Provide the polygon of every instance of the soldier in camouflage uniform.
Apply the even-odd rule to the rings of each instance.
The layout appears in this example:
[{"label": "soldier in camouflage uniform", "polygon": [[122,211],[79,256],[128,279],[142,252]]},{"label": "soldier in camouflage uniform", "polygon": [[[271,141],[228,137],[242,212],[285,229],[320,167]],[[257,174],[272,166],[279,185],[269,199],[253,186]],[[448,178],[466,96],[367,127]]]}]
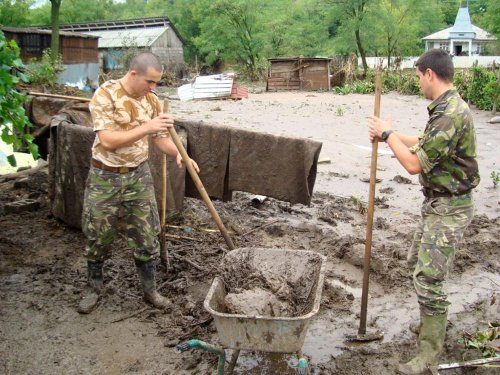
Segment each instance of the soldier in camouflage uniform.
[{"label": "soldier in camouflage uniform", "polygon": [[398,372],[402,374],[422,374],[427,373],[428,366],[437,364],[444,344],[449,303],[443,285],[452,264],[456,248],[472,218],[474,209],[473,205],[472,190],[477,186],[480,180],[477,163],[475,130],[470,110],[453,87],[454,66],[450,57],[444,50],[432,49],[423,54],[415,64],[420,86],[426,98],[433,101],[428,107],[429,119],[421,136],[409,136],[393,131],[391,121],[384,121],[372,115],[368,122],[369,136],[372,141],[376,138],[386,141],[398,160],[410,174],[420,174],[419,178],[425,198],[421,210],[422,217],[414,236],[408,255],[408,263],[412,276],[420,307],[420,324],[417,355],[407,363],[399,365]]},{"label": "soldier in camouflage uniform", "polygon": [[[78,311],[82,313],[89,313],[97,306],[103,285],[103,262],[110,258],[111,247],[118,233],[118,220],[122,217],[126,225],[127,244],[131,248],[146,300],[158,308],[166,308],[170,302],[156,291],[155,274],[155,262],[159,253],[159,239],[160,225],[152,178],[147,161],[149,138],[152,137],[153,144],[166,154],[176,157],[177,164],[181,166],[182,158],[175,145],[168,135],[168,128],[173,126],[174,121],[171,115],[162,113],[160,103],[153,91],[162,75],[163,68],[158,58],[150,53],[143,53],[136,56],[131,62],[129,71],[120,79],[105,82],[95,93],[90,103],[90,109],[96,134],[92,150],[92,159],[85,192],[82,219],[82,229],[87,238],[85,254],[88,266],[88,282],[90,290],[80,303]],[[191,160],[197,171],[198,166]]]}]

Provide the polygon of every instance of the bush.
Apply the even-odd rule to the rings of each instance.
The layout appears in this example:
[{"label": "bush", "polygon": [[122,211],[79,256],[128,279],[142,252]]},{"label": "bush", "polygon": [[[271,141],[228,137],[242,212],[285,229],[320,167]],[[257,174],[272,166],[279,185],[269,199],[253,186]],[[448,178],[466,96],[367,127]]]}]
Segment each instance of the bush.
[{"label": "bush", "polygon": [[35,59],[30,59],[29,64],[27,67],[27,75],[30,83],[34,85],[49,86],[47,87],[53,88],[57,85],[57,75],[64,70],[62,62],[62,58],[60,54],[53,62],[51,56],[50,49],[43,50],[42,59],[39,61]]},{"label": "bush", "polygon": [[[454,85],[463,99],[475,105],[478,109],[485,110],[491,110],[495,99],[500,99],[500,84],[498,81],[496,71],[478,67],[476,62],[472,69],[457,70],[454,79]],[[382,75],[382,92],[396,91],[399,93],[407,95],[421,95],[421,92],[418,81],[413,70],[408,70],[404,71],[384,71]],[[341,86],[333,87],[332,92],[340,94],[345,94],[358,93],[365,94],[374,92],[375,87],[373,70],[369,70],[366,79]]]},{"label": "bush", "polygon": [[[33,136],[25,131],[31,125],[23,107],[23,103],[27,101],[27,97],[23,95],[16,90],[16,86],[20,81],[27,82],[27,77],[21,72],[24,67],[19,55],[19,49],[14,40],[7,41],[2,31],[0,31],[0,126],[1,138],[4,143],[13,145],[14,150],[21,148],[23,144],[27,146],[34,158],[38,158],[38,147],[33,143]],[[12,166],[16,166],[16,161],[14,155],[10,155],[6,158]]]},{"label": "bush", "polygon": [[498,80],[495,71],[484,68],[478,67],[477,63],[469,70],[463,70],[455,74],[454,80],[454,84],[463,99],[475,105],[478,109],[485,110],[492,110],[494,100],[499,97],[500,93]]}]

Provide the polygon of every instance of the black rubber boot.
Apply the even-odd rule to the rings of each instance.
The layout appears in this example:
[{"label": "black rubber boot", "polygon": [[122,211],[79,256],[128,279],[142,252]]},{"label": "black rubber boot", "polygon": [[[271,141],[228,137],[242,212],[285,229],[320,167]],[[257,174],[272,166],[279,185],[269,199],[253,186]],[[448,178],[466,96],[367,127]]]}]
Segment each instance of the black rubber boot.
[{"label": "black rubber boot", "polygon": [[142,286],[144,294],[144,299],[155,307],[161,309],[168,310],[171,306],[171,302],[167,298],[162,296],[158,293],[156,289],[155,272],[155,266],[154,261],[142,262],[134,259],[138,273]]},{"label": "black rubber boot", "polygon": [[93,311],[97,307],[100,297],[102,293],[103,285],[103,262],[90,262],[90,260],[87,264],[88,278],[88,291],[86,295],[81,300],[77,309],[78,313],[87,314]]}]

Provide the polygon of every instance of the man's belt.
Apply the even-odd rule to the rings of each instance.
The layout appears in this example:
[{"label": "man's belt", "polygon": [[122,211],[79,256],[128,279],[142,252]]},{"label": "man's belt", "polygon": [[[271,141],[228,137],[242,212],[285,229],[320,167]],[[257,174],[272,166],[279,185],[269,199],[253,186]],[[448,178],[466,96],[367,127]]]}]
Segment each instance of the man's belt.
[{"label": "man's belt", "polygon": [[108,166],[100,161],[97,160],[93,158],[92,157],[91,162],[92,166],[99,169],[110,172],[122,174],[128,173],[135,170],[139,168],[143,163],[137,166],[133,167],[128,167],[124,166],[120,167],[114,167]]},{"label": "man's belt", "polygon": [[449,192],[443,192],[435,191],[428,189],[422,189],[424,196],[428,198],[446,197],[459,196],[466,195],[470,193],[470,191],[471,190],[456,194],[453,194]]}]

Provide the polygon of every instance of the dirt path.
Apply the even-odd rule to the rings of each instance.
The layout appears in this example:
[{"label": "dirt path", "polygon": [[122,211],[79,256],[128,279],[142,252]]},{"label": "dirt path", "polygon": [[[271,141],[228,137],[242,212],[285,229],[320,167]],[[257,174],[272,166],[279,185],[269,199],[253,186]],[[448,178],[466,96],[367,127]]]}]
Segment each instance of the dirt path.
[{"label": "dirt path", "polygon": [[[223,204],[216,201],[216,207],[238,247],[251,246],[314,250],[328,256],[327,273],[320,313],[312,320],[302,350],[310,358],[311,374],[392,374],[399,361],[406,359],[414,352],[415,337],[408,329],[408,323],[417,317],[417,302],[406,274],[405,255],[418,215],[420,197],[416,177],[407,176],[381,144],[378,177],[382,179],[378,187],[379,202],[376,208],[368,320],[369,329],[382,329],[385,333],[384,341],[355,346],[345,343],[345,335],[356,333],[358,326],[365,230],[366,225],[362,201],[367,198],[368,184],[359,180],[368,176],[370,151],[363,120],[373,111],[373,97],[360,95],[338,96],[327,93],[252,94],[247,101],[171,102],[172,112],[179,116],[273,133],[312,138],[323,142],[322,156],[332,159],[330,164],[320,164],[312,206],[293,205],[270,199],[259,205],[253,204],[248,194],[236,193],[234,201]],[[168,273],[162,268],[159,273],[159,284],[165,294],[175,302],[173,311],[166,313],[144,306],[131,257],[123,243],[118,244],[105,270],[106,295],[100,307],[87,317],[74,311],[86,279],[82,253],[84,241],[81,233],[66,227],[51,217],[46,196],[48,174],[43,170],[24,179],[0,183],[0,374],[215,374],[216,356],[195,350],[180,354],[174,350],[175,344],[193,337],[217,344],[217,335],[214,324],[202,305],[211,282],[226,251],[221,235],[203,230],[214,227],[206,209],[200,201],[188,199],[183,217],[172,223],[179,227],[168,230],[171,235],[190,236],[194,239],[168,242],[173,264]],[[472,332],[486,328],[486,322],[500,319],[500,261],[499,189],[493,189],[489,174],[498,168],[500,134],[496,125],[488,124],[489,113],[474,111],[478,136],[482,182],[476,193],[477,214],[456,257],[455,267],[447,286],[452,302],[446,346],[441,362],[480,358],[480,352],[465,348],[458,341],[464,331]],[[392,114],[397,128],[403,131],[417,131],[425,122],[425,100],[389,94],[382,97],[382,115]],[[294,374],[295,356],[242,351],[235,374]],[[6,203],[28,197],[41,202],[40,210],[9,215],[4,209]],[[446,374],[494,374],[494,369],[450,370]],[[396,175],[411,179],[408,185],[393,180]]]}]

